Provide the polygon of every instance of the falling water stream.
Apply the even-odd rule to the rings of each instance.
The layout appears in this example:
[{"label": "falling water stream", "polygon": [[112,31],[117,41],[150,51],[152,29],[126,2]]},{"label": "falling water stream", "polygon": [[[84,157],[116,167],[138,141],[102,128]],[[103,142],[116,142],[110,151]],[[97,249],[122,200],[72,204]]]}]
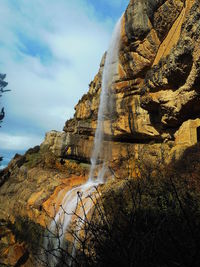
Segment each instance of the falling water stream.
[{"label": "falling water stream", "polygon": [[103,71],[102,80],[102,89],[100,97],[100,102],[98,114],[97,126],[95,136],[94,144],[94,148],[91,159],[91,167],[90,171],[89,180],[90,181],[94,180],[94,173],[97,165],[98,159],[103,160],[102,168],[99,170],[97,179],[100,183],[104,183],[104,177],[106,170],[106,163],[110,156],[110,149],[107,149],[105,154],[104,146],[103,142],[105,133],[104,124],[106,117],[109,117],[109,111],[112,111],[112,97],[111,88],[115,75],[118,74],[118,55],[120,42],[121,24],[121,17],[117,23],[114,30],[109,48],[107,52]]},{"label": "falling water stream", "polygon": [[[50,233],[56,233],[60,236],[59,240],[54,237],[52,240],[51,235],[45,238],[44,243],[44,248],[48,250],[49,246],[49,241],[51,241],[51,248],[56,249],[55,250],[52,254],[48,255],[48,262],[51,267],[55,267],[59,262],[58,260],[59,256],[59,252],[56,250],[60,245],[64,247],[66,235],[65,234],[70,226],[72,219],[73,214],[77,207],[77,196],[80,191],[82,193],[81,198],[85,199],[84,204],[84,208],[86,215],[92,207],[92,201],[86,197],[94,191],[96,186],[105,182],[105,174],[107,171],[107,163],[111,155],[111,149],[104,149],[105,125],[105,119],[109,120],[109,113],[112,108],[111,86],[112,86],[115,77],[118,73],[118,55],[120,43],[121,23],[121,17],[116,25],[112,36],[110,45],[106,55],[106,57],[102,77],[102,88],[100,97],[100,101],[98,115],[97,125],[94,142],[94,146],[92,155],[91,160],[91,166],[88,181],[84,184],[80,186],[73,188],[69,191],[68,191],[63,199],[62,204],[54,219],[48,228]],[[72,250],[72,254],[76,253],[75,252],[75,243]],[[100,169],[98,165],[99,161],[101,162]],[[72,264],[69,259],[69,266],[73,265]],[[83,214],[79,214],[80,217],[85,215]]]}]

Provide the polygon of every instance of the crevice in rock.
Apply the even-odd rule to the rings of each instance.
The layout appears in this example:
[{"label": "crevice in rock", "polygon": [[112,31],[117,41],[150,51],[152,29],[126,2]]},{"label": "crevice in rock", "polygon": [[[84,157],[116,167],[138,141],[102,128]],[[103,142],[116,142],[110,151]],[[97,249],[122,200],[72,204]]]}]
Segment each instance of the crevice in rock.
[{"label": "crevice in rock", "polygon": [[21,267],[22,266],[28,261],[29,257],[29,253],[27,250],[24,254],[17,262],[14,266],[15,267]]}]

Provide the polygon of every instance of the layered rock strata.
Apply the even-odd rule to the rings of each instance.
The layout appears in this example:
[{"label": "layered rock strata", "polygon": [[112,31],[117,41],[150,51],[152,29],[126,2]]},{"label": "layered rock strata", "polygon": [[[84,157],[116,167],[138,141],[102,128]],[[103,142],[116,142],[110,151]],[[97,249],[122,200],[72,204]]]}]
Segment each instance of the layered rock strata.
[{"label": "layered rock strata", "polygon": [[[121,34],[121,45],[119,55],[118,74],[115,78],[111,93],[114,95],[114,103],[112,112],[111,131],[109,126],[110,118],[105,122],[106,140],[110,139],[121,144],[127,143],[144,144],[152,142],[157,143],[172,141],[174,145],[178,144],[179,137],[181,125],[187,121],[192,121],[200,117],[199,102],[199,40],[200,28],[198,19],[200,10],[198,1],[131,1],[123,17],[123,24]],[[61,155],[89,161],[97,120],[97,116],[101,86],[102,71],[105,59],[104,54],[99,71],[90,85],[88,93],[84,95],[75,108],[75,114],[73,119],[66,122],[64,129],[66,136],[65,151],[62,151]],[[198,141],[197,134],[197,129],[200,124],[196,122],[196,131],[193,131],[191,138],[187,135],[180,137],[185,140],[184,144],[190,144]],[[115,142],[112,149],[116,154]]]},{"label": "layered rock strata", "polygon": [[[144,158],[154,162],[180,157],[184,149],[195,144],[200,141],[200,62],[199,58],[200,32],[200,4],[198,0],[131,0],[122,19],[121,42],[119,54],[118,73],[115,77],[111,90],[113,97],[113,110],[111,110],[112,118],[108,117],[105,121],[105,134],[104,147],[106,152],[108,142],[112,142],[112,159],[108,164],[111,172],[106,175],[110,179],[114,176],[119,179],[136,176],[136,162],[141,164]],[[42,231],[50,219],[47,215],[53,216],[66,192],[72,187],[85,182],[88,177],[89,163],[92,150],[97,120],[102,74],[106,54],[103,55],[98,74],[90,84],[88,92],[84,95],[76,106],[74,118],[66,122],[63,133],[54,131],[47,133],[44,141],[41,146],[30,150],[23,156],[16,155],[6,169],[1,172],[0,179],[0,230],[0,265],[13,266],[21,259],[23,266],[32,266],[28,254],[31,250],[30,242],[24,240],[24,233],[18,238],[20,231],[30,235],[33,222]]]}]

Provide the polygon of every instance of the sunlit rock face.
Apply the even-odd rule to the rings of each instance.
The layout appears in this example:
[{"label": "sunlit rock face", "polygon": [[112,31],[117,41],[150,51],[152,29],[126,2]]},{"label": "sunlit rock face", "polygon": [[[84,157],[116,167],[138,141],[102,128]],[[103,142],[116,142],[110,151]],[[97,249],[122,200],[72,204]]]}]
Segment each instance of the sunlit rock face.
[{"label": "sunlit rock face", "polygon": [[[70,189],[86,182],[88,174],[88,166],[79,164],[73,161],[60,162],[60,158],[51,152],[47,146],[43,144],[41,147],[37,147],[28,151],[23,156],[17,155],[15,157],[1,174],[4,179],[0,188],[0,266],[23,266],[28,267],[41,266],[33,257],[42,244],[43,235],[46,228],[59,209],[66,192]],[[15,265],[20,262],[25,265]],[[47,140],[52,140],[51,138]]]},{"label": "sunlit rock face", "polygon": [[[105,123],[105,130],[108,137],[112,135],[112,140],[119,142],[136,143],[145,143],[153,141],[161,143],[169,140],[174,141],[177,135],[176,133],[184,122],[190,119],[195,119],[200,116],[199,99],[199,81],[200,77],[199,68],[199,52],[198,54],[200,27],[198,17],[200,9],[198,1],[171,1],[146,1],[136,0],[130,2],[128,7],[123,17],[123,24],[121,34],[121,45],[119,55],[118,75],[116,75],[112,90],[114,94],[114,99],[112,123],[112,133]],[[67,144],[74,147],[73,151],[66,151],[66,155],[74,155],[75,147],[79,150],[79,141],[84,140],[89,145],[93,138],[97,120],[97,114],[101,89],[101,85],[102,71],[105,59],[105,54],[101,63],[99,72],[91,83],[88,93],[84,95],[75,108],[75,112],[74,119],[67,121],[63,131],[69,134],[76,135],[76,141],[72,140]],[[83,158],[87,158],[86,154]]]},{"label": "sunlit rock face", "polygon": [[[142,151],[147,148],[151,153],[152,143],[159,150],[161,146],[165,145],[165,150],[169,152],[169,158],[180,156],[186,147],[193,145],[199,141],[198,131],[200,124],[198,118],[200,117],[199,92],[200,73],[199,68],[199,55],[198,51],[200,31],[199,19],[200,7],[199,1],[170,0],[150,1],[135,0],[130,2],[122,18],[121,41],[119,53],[118,73],[114,78],[114,82],[111,91],[113,95],[112,119],[108,118],[104,123],[105,135],[104,147],[107,148],[107,142],[112,142],[112,157],[113,161],[126,157],[131,151],[137,155],[134,151]],[[53,132],[47,134],[44,144],[57,156],[86,162],[90,162],[90,157],[92,153],[94,137],[96,127],[102,76],[106,54],[104,54],[101,61],[99,71],[90,84],[88,92],[83,96],[75,107],[74,118],[66,122],[63,133]]]},{"label": "sunlit rock face", "polygon": [[[174,156],[178,160],[185,148],[193,145],[200,141],[200,55],[199,51],[200,43],[200,5],[199,0],[131,0],[122,19],[121,41],[119,53],[118,71],[111,89],[113,96],[112,118],[108,118],[104,123],[105,132],[104,149],[108,148],[108,142],[112,142],[112,161],[110,165],[116,176],[122,178],[135,175],[135,163],[141,156],[150,158],[152,162],[164,155],[168,160]],[[0,221],[5,221],[17,226],[18,231],[22,230],[30,234],[29,227],[33,222],[42,230],[49,221],[46,211],[51,217],[58,209],[66,192],[75,186],[85,183],[88,177],[90,159],[92,152],[98,112],[102,75],[105,62],[105,54],[104,54],[97,74],[90,84],[88,92],[83,96],[75,107],[74,119],[66,121],[63,132],[52,131],[47,133],[44,141],[41,146],[28,151],[24,156],[17,155],[0,175]],[[25,257],[31,249],[29,242],[15,241],[15,231],[0,226],[0,233],[5,233],[6,237],[0,240],[0,263],[14,266],[19,259]],[[26,266],[30,267],[31,263],[27,260]],[[77,159],[79,163],[72,161]]]}]

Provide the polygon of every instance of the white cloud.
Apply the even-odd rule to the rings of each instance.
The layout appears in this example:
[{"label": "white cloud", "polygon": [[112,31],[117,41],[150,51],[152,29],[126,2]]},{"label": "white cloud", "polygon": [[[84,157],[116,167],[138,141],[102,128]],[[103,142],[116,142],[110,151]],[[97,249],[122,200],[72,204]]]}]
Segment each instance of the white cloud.
[{"label": "white cloud", "polygon": [[5,165],[0,165],[0,170],[5,168],[7,166]]},{"label": "white cloud", "polygon": [[[66,120],[73,116],[74,111],[74,107],[80,97],[87,92],[89,83],[98,70],[101,57],[107,48],[111,34],[113,22],[107,18],[99,20],[94,7],[94,3],[86,4],[86,0],[18,0],[14,1],[0,0],[0,30],[1,34],[0,47],[0,72],[7,74],[7,81],[12,92],[3,97],[7,113],[3,127],[4,133],[9,127],[9,135],[3,134],[0,135],[0,148],[2,144],[7,149],[15,150],[35,145],[35,141],[40,142],[40,137],[34,136],[34,131],[31,136],[26,136],[27,129],[15,128],[11,131],[12,125],[7,125],[13,116],[19,121],[26,121],[45,132],[54,129],[61,130]],[[112,4],[117,6],[121,0],[114,0]],[[16,136],[16,132],[21,134]]]},{"label": "white cloud", "polygon": [[33,136],[21,135],[13,135],[2,133],[0,133],[0,146],[2,150],[16,151],[19,150],[25,150],[33,146],[38,145],[42,142],[42,140],[40,136],[32,135]]},{"label": "white cloud", "polygon": [[[68,1],[60,0],[56,2],[52,0],[16,1],[17,4],[12,5],[11,2],[2,0],[1,7],[0,29],[4,32],[3,44],[0,48],[1,60],[0,71],[7,73],[7,79],[12,92],[7,97],[7,109],[11,117],[11,111],[21,119],[28,119],[41,126],[46,131],[52,128],[62,129],[65,120],[73,115],[74,111],[74,106],[78,100],[87,90],[87,86],[97,71],[101,56],[106,48],[109,40],[110,30],[105,27],[106,22],[101,22],[95,20],[93,8],[90,6],[84,7],[84,1]],[[23,53],[24,44],[23,39],[19,39],[18,32],[22,32],[26,38],[42,44],[50,51],[51,57],[47,63],[43,62],[40,56]]]}]

